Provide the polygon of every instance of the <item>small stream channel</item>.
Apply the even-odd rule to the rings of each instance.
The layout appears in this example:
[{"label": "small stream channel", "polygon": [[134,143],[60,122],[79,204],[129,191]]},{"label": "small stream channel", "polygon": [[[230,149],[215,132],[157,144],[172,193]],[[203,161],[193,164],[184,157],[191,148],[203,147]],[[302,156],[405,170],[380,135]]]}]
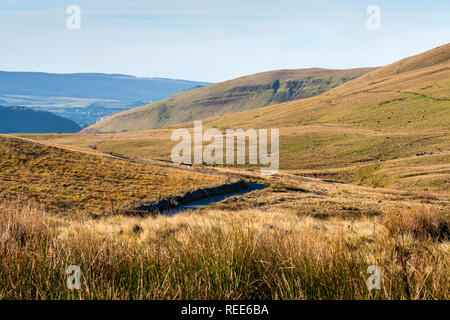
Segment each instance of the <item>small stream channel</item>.
[{"label": "small stream channel", "polygon": [[248,187],[244,189],[237,191],[231,193],[213,196],[208,197],[203,199],[180,205],[174,208],[161,212],[162,215],[172,215],[183,212],[189,210],[196,210],[204,207],[221,201],[230,197],[238,195],[242,195],[256,190],[261,190],[267,188],[267,186],[263,184],[253,183],[247,183]]}]

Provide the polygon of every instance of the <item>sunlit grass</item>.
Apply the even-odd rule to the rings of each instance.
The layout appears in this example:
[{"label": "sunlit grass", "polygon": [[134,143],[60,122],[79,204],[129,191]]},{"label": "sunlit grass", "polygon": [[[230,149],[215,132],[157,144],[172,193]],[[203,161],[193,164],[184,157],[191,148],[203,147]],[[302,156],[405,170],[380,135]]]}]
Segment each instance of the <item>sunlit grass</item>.
[{"label": "sunlit grass", "polygon": [[209,175],[131,162],[100,155],[93,152],[79,152],[3,136],[0,136],[0,196],[4,198],[36,200],[45,205],[50,211],[59,212],[69,212],[86,211],[97,214],[114,214],[118,210],[141,203],[155,201],[160,198],[204,187],[219,185],[225,182],[225,177]]},{"label": "sunlit grass", "polygon": [[[199,213],[184,213],[172,218],[160,217],[141,219],[115,216],[98,220],[83,218],[55,218],[33,205],[17,205],[13,203],[1,203],[0,211],[0,298],[7,299],[253,299],[448,299],[448,243],[433,236],[416,238],[414,230],[421,230],[420,220],[405,220],[404,227],[400,233],[392,227],[390,211],[386,212],[387,222],[381,217],[364,217],[350,221],[336,217],[326,221],[296,214],[289,211],[263,211],[254,209],[239,211],[206,210]],[[79,265],[82,272],[82,285],[80,290],[67,290],[65,269],[70,265]],[[369,265],[378,265],[382,271],[382,290],[367,290],[366,281],[369,276],[366,272]],[[395,216],[400,222],[410,214],[420,214],[424,208],[418,208],[416,212],[405,211],[403,216]],[[435,211],[427,211],[427,217],[443,214]],[[442,222],[448,227],[448,218]]]}]

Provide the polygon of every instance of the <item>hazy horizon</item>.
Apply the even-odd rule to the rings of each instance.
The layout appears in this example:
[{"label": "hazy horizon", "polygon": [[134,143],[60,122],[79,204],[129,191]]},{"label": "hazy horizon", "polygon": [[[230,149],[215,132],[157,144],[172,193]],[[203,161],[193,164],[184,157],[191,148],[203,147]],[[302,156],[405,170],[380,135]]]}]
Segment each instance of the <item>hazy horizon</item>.
[{"label": "hazy horizon", "polygon": [[[414,55],[447,43],[450,32],[450,2],[441,0],[428,3],[416,1],[362,1],[356,4],[351,1],[334,2],[321,0],[314,3],[286,0],[275,3],[267,1],[250,2],[232,1],[223,2],[197,1],[186,3],[179,1],[105,1],[29,1],[0,0],[0,41],[6,45],[0,52],[0,71],[13,71],[57,73],[100,73],[133,75],[139,77],[179,79],[208,82],[217,82],[255,73],[278,69],[323,68],[340,69],[383,66],[408,56]],[[69,5],[78,5],[81,10],[81,29],[68,30],[66,23],[70,15],[66,11]],[[371,5],[376,5],[381,9],[380,29],[371,30],[365,25],[369,16],[366,9]]]}]

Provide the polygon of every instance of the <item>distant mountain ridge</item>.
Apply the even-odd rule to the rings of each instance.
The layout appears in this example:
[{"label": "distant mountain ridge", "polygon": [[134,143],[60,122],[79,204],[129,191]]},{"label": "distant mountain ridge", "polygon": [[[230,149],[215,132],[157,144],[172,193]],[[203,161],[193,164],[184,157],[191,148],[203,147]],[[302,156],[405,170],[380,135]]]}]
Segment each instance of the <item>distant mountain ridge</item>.
[{"label": "distant mountain ridge", "polygon": [[71,120],[61,117],[45,111],[35,111],[29,108],[16,106],[12,107],[6,107],[0,106],[0,133],[55,133],[59,132],[64,133],[72,133],[80,131],[81,127]]},{"label": "distant mountain ridge", "polygon": [[23,95],[53,97],[70,97],[104,99],[136,101],[136,100],[155,101],[163,99],[176,91],[185,90],[198,85],[207,85],[210,83],[177,79],[157,78],[145,78],[128,75],[120,74],[84,73],[62,74],[57,74],[37,72],[12,72],[0,71],[0,95]]},{"label": "distant mountain ridge", "polygon": [[169,125],[249,110],[266,106],[318,95],[375,69],[373,68],[366,68],[343,70],[334,70],[315,68],[309,69],[279,70],[260,73],[206,86],[180,93],[173,94],[166,99],[141,107],[122,112],[105,119],[87,128],[82,132],[91,133],[99,133],[142,130],[157,128]]}]

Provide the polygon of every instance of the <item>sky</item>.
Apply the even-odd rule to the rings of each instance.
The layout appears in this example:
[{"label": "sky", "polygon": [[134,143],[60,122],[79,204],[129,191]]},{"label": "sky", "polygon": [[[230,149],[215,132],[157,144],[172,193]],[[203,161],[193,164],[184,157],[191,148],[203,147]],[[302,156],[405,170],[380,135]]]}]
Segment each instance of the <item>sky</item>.
[{"label": "sky", "polygon": [[[337,69],[385,65],[449,42],[450,36],[450,0],[423,1],[409,0],[357,0],[351,1],[255,0],[191,0],[187,1],[153,0],[148,1],[138,0],[0,0],[0,71],[33,71],[57,73],[93,72],[127,74],[145,77],[158,77],[217,82],[268,70],[317,67]],[[66,11],[71,4],[80,7],[80,28],[69,29],[66,22],[72,15]],[[367,20],[374,21],[373,12],[366,12],[370,5],[378,6],[380,14],[379,28],[367,28]]]}]

